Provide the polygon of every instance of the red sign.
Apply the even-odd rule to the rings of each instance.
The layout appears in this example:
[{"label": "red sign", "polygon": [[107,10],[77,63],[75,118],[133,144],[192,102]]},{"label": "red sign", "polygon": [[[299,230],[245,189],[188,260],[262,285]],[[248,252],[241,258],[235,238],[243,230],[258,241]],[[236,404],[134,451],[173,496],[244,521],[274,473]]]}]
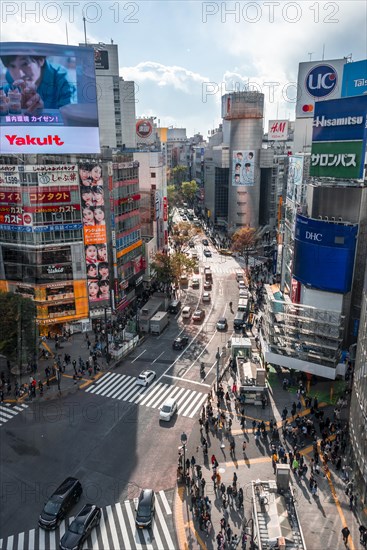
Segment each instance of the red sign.
[{"label": "red sign", "polygon": [[10,203],[20,203],[21,201],[21,194],[22,193],[13,191],[14,192],[2,192],[1,190],[0,195],[0,202],[9,204]]},{"label": "red sign", "polygon": [[168,219],[168,202],[167,197],[163,197],[163,221],[167,221]]},{"label": "red sign", "polygon": [[149,137],[152,133],[153,129],[152,123],[148,120],[144,119],[140,120],[136,123],[136,132],[138,136],[139,137],[145,139]]},{"label": "red sign", "polygon": [[29,199],[31,203],[45,203],[66,202],[71,202],[71,195],[70,191],[53,191],[51,192],[43,191],[39,192],[29,193]]},{"label": "red sign", "polygon": [[115,205],[118,205],[126,203],[130,203],[134,201],[140,200],[141,196],[140,194],[136,194],[129,197],[119,199],[115,201]]}]

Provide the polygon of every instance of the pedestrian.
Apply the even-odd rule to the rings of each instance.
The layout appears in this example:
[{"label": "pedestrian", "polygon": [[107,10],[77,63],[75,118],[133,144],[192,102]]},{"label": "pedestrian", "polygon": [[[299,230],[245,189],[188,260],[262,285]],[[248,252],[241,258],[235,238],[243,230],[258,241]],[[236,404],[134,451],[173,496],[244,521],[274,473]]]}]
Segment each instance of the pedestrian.
[{"label": "pedestrian", "polygon": [[347,526],[344,526],[341,531],[342,532],[343,540],[344,543],[346,547],[347,546],[348,540],[348,538],[350,534],[350,532]]},{"label": "pedestrian", "polygon": [[226,530],[226,534],[227,542],[229,543],[231,540],[232,534],[232,530],[229,524],[228,525],[228,526]]}]

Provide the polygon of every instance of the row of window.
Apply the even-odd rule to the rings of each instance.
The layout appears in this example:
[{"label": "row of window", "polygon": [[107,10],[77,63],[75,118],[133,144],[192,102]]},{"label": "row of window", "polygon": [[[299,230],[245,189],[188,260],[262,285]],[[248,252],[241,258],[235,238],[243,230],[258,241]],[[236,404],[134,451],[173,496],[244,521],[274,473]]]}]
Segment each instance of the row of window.
[{"label": "row of window", "polygon": [[139,207],[139,202],[137,201],[133,201],[131,202],[127,202],[120,204],[117,208],[117,213],[116,211],[117,216],[118,216],[134,211],[138,211]]},{"label": "row of window", "polygon": [[139,215],[135,215],[123,220],[119,221],[116,220],[116,227],[118,230],[118,232],[122,232],[127,231],[139,225],[140,223],[140,217]]},{"label": "row of window", "polygon": [[141,233],[140,228],[139,230],[131,232],[131,233],[123,237],[119,238],[116,239],[116,249],[119,251],[133,244],[139,240],[141,239]]},{"label": "row of window", "polygon": [[138,177],[138,169],[137,167],[133,168],[134,167],[130,168],[126,168],[116,169],[114,172],[114,179],[117,180],[124,181],[122,180],[137,179]]},{"label": "row of window", "polygon": [[17,248],[13,248],[3,247],[2,252],[4,262],[26,265],[42,265],[46,266],[52,264],[63,264],[71,262],[72,258],[70,246],[62,248],[55,248],[40,250],[34,250],[30,249],[24,250]]},{"label": "row of window", "polygon": [[32,245],[38,246],[40,245],[54,243],[64,244],[67,242],[75,242],[83,240],[82,231],[80,230],[76,230],[74,231],[56,231],[40,233],[20,233],[9,231],[0,231],[0,240],[4,243],[12,243]]}]

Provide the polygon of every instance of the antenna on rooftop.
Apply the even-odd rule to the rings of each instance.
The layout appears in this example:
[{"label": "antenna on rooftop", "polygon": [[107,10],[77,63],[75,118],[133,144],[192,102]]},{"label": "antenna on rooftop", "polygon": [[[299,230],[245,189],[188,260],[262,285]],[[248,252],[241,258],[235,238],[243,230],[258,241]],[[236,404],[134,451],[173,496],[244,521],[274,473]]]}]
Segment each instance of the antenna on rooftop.
[{"label": "antenna on rooftop", "polygon": [[311,61],[312,56],[314,52],[308,52],[309,57],[309,61]]}]

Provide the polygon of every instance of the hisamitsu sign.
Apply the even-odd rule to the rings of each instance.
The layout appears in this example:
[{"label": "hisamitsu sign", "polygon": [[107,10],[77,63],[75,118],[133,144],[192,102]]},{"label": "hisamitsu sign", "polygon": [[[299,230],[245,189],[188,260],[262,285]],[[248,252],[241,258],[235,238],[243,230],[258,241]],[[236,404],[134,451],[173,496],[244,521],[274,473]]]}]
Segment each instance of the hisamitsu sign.
[{"label": "hisamitsu sign", "polygon": [[367,95],[317,102],[315,105],[315,114],[313,122],[313,135],[312,142],[329,141],[364,140],[366,135],[367,101]]}]

